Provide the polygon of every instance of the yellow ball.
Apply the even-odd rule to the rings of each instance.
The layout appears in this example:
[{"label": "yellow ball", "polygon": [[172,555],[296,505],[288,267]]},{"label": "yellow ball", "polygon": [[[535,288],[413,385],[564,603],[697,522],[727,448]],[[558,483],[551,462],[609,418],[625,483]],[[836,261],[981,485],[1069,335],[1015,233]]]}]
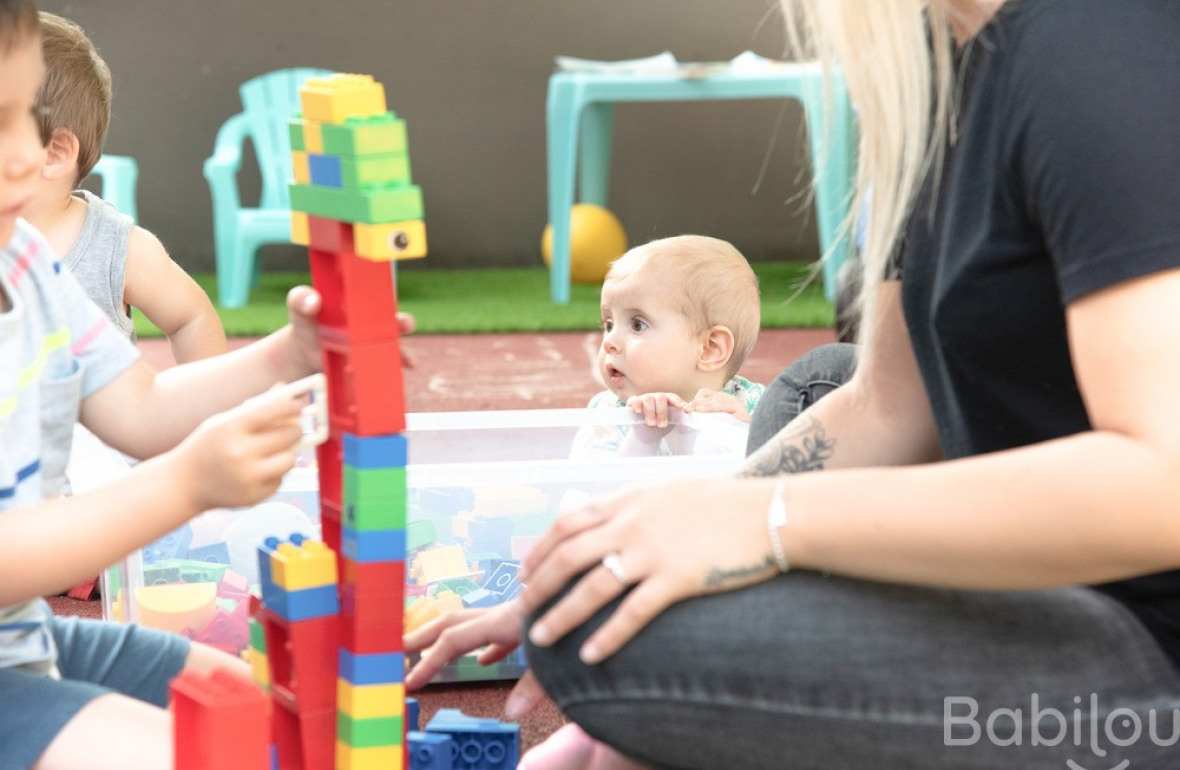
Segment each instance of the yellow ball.
[{"label": "yellow ball", "polygon": [[[603,282],[611,262],[627,251],[627,236],[619,220],[608,210],[597,205],[580,203],[571,207],[570,228],[570,276],[573,283],[593,284]],[[552,225],[547,225],[543,234],[541,246],[545,266],[552,266]]]}]

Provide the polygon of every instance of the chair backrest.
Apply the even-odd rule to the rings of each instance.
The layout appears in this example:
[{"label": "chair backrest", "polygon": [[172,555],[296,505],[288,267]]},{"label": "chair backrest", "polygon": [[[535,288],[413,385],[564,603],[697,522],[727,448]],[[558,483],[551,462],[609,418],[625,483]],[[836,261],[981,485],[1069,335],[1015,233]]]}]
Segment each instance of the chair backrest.
[{"label": "chair backrest", "polygon": [[332,74],[331,70],[311,68],[292,68],[273,71],[256,77],[242,84],[240,90],[244,113],[249,121],[251,138],[258,161],[261,178],[260,208],[289,208],[288,182],[293,176],[288,120],[301,111],[298,89],[310,78]]}]

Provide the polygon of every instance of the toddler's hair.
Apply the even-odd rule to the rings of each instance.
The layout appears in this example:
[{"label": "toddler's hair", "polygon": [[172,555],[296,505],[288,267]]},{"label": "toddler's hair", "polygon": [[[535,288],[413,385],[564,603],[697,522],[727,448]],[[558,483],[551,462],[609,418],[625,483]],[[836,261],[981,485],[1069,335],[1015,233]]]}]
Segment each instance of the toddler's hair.
[{"label": "toddler's hair", "polygon": [[0,0],[0,54],[7,54],[20,44],[34,38],[38,30],[37,9],[34,0]]},{"label": "toddler's hair", "polygon": [[46,79],[41,92],[42,109],[38,115],[42,140],[46,145],[58,130],[65,129],[76,135],[79,144],[78,175],[75,184],[86,177],[100,158],[110,123],[112,96],[112,82],[109,68],[81,27],[67,19],[44,11],[39,14],[46,71]]},{"label": "toddler's hair", "polygon": [[697,333],[719,325],[727,327],[734,335],[734,351],[726,369],[727,378],[735,375],[754,347],[760,328],[760,300],[758,280],[745,257],[731,244],[721,239],[696,235],[682,235],[652,241],[632,249],[612,263],[604,281],[618,280],[635,273],[653,271],[670,291],[677,310],[689,320]]}]

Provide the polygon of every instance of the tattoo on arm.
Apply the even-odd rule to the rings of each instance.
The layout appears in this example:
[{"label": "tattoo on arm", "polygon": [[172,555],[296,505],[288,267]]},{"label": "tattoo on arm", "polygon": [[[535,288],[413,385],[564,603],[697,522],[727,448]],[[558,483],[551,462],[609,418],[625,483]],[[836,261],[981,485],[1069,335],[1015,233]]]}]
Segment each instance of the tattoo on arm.
[{"label": "tattoo on arm", "polygon": [[827,437],[822,423],[805,413],[797,417],[747,459],[745,467],[739,475],[747,477],[770,476],[788,473],[798,473],[822,470],[825,462],[834,454],[836,441]]},{"label": "tattoo on arm", "polygon": [[762,575],[768,570],[777,570],[777,565],[771,556],[767,556],[761,563],[745,567],[740,567],[728,569],[714,568],[706,575],[705,584],[706,588],[722,588],[732,583],[736,583],[740,585],[745,585],[749,583],[749,578]]}]

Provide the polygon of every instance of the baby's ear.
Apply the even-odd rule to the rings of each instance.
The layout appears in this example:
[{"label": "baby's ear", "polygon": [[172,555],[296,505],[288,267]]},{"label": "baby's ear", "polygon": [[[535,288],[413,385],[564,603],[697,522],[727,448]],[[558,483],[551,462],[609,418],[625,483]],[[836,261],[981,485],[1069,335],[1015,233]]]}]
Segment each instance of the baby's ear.
[{"label": "baby's ear", "polygon": [[54,133],[46,146],[47,154],[46,165],[42,175],[47,179],[58,179],[64,176],[72,177],[76,174],[80,147],[77,137],[73,132],[63,128],[59,128]]},{"label": "baby's ear", "polygon": [[725,368],[729,363],[735,350],[735,338],[733,332],[726,326],[718,325],[710,328],[705,334],[698,362],[698,368],[702,371],[714,371]]}]

